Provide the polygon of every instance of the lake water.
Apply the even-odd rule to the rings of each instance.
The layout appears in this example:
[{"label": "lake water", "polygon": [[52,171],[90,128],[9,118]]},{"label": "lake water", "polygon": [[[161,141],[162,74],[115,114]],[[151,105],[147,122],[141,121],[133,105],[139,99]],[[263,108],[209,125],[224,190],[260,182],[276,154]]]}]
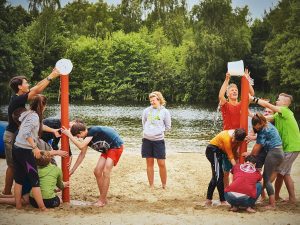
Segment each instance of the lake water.
[{"label": "lake water", "polygon": [[[217,112],[217,105],[213,106],[172,105],[166,105],[171,114],[172,120],[172,130],[166,136],[167,151],[172,152],[203,152],[209,140],[216,134],[222,130],[221,114]],[[107,104],[93,103],[79,104],[70,104],[70,119],[81,118],[86,122],[88,126],[95,125],[110,126],[116,129],[124,140],[126,149],[127,151],[138,152],[140,151],[142,132],[142,128],[141,119],[143,110],[150,105],[146,104],[141,105]],[[45,117],[55,117],[60,118],[60,104],[48,104],[45,113]],[[7,105],[2,105],[0,108],[0,120],[7,120]]]}]

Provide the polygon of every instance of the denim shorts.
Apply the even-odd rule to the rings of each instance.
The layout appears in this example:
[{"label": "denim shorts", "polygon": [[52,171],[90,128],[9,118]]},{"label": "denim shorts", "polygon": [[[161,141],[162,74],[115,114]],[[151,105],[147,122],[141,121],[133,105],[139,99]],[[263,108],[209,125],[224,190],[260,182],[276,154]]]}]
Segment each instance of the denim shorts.
[{"label": "denim shorts", "polygon": [[164,140],[153,141],[143,138],[142,143],[142,151],[141,149],[142,154],[142,158],[151,158],[162,159],[166,159],[166,155],[165,142]]},{"label": "denim shorts", "polygon": [[223,157],[222,163],[222,167],[224,172],[230,172],[231,168],[232,170],[232,165],[228,158],[226,154],[222,153],[222,159]]},{"label": "denim shorts", "polygon": [[249,196],[245,195],[246,196],[237,197],[230,192],[225,192],[225,198],[228,203],[232,206],[237,207],[252,207],[254,206],[256,201],[260,195],[262,191],[262,187],[261,183],[258,182],[256,185],[256,198],[253,198]]}]

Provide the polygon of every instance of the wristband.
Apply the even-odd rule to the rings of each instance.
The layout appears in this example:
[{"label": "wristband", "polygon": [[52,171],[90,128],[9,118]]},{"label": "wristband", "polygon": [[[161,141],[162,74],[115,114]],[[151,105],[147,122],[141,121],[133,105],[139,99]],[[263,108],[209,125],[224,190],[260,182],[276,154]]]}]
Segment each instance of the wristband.
[{"label": "wristband", "polygon": [[257,104],[259,99],[261,99],[257,97],[253,97],[253,102]]},{"label": "wristband", "polygon": [[52,80],[53,79],[48,76],[46,79],[47,79],[47,81],[51,82]]}]

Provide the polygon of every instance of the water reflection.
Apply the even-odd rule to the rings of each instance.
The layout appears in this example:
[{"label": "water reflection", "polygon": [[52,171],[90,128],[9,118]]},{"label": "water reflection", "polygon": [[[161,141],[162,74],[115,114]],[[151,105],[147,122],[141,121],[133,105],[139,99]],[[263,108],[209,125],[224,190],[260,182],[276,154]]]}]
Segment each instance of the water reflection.
[{"label": "water reflection", "polygon": [[[172,131],[166,135],[167,151],[186,152],[205,151],[201,146],[205,146],[213,136],[222,130],[222,124],[220,116],[216,109],[216,106],[210,107],[189,106],[177,105],[167,105],[172,117]],[[140,150],[142,128],[141,119],[143,110],[148,106],[147,104],[141,105],[131,105],[93,104],[70,104],[70,119],[81,118],[89,125],[97,125],[110,126],[116,129],[125,140],[127,150],[136,152]],[[46,117],[60,117],[60,104],[47,104]],[[7,105],[0,106],[0,120],[7,120]]]}]

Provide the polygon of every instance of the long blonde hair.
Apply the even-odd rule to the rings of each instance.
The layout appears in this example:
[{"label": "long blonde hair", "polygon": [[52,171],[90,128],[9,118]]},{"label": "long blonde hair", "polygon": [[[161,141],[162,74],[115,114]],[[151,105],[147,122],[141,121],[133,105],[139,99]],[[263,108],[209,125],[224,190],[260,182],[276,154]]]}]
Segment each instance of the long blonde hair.
[{"label": "long blonde hair", "polygon": [[155,91],[149,94],[149,99],[155,97],[156,97],[158,101],[159,101],[162,106],[165,106],[166,105],[166,101],[163,96],[161,92],[157,91]]}]

